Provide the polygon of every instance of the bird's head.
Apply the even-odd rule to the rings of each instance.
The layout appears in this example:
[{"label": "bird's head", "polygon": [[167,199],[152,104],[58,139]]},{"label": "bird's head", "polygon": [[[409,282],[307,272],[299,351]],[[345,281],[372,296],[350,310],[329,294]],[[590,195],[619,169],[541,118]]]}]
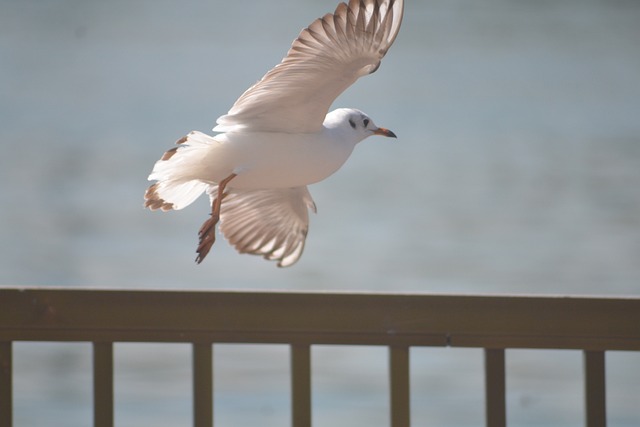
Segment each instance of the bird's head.
[{"label": "bird's head", "polygon": [[341,108],[332,111],[328,114],[325,120],[325,126],[334,128],[340,132],[348,135],[359,142],[370,136],[375,135],[396,138],[396,135],[388,129],[376,126],[368,115],[357,109]]}]

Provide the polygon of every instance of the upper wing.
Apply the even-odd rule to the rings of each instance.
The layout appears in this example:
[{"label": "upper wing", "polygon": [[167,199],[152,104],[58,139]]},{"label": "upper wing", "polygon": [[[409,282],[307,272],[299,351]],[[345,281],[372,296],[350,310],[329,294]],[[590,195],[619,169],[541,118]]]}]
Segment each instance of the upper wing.
[{"label": "upper wing", "polygon": [[242,128],[260,131],[301,132],[315,132],[320,130],[326,114],[336,97],[361,76],[372,73],[377,70],[383,57],[393,42],[400,27],[403,11],[403,0],[350,0],[348,5],[340,3],[334,12],[316,20],[298,36],[284,59],[238,99],[228,113],[218,118],[216,131],[228,131]]},{"label": "upper wing", "polygon": [[260,255],[269,260],[277,260],[279,268],[289,266],[298,260],[303,251],[309,224],[308,209],[315,211],[315,205],[306,187],[261,190],[241,191],[232,191],[226,195],[221,206],[220,219],[220,230],[226,238],[239,252]]}]

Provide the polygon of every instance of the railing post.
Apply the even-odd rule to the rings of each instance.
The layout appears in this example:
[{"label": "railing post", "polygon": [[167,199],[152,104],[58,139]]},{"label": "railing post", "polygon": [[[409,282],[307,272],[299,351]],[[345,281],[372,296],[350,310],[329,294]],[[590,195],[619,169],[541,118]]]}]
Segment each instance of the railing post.
[{"label": "railing post", "polygon": [[93,342],[93,370],[94,392],[94,427],[113,427],[114,423],[113,404],[113,343],[109,342]]},{"label": "railing post", "polygon": [[505,349],[494,349],[484,348],[485,362],[485,376],[486,422],[486,427],[506,427],[506,402],[505,363]]},{"label": "railing post", "polygon": [[584,350],[584,357],[585,381],[586,427],[606,427],[606,396],[605,373],[605,351],[592,351]]},{"label": "railing post", "polygon": [[194,424],[195,427],[213,427],[213,354],[212,343],[193,343],[193,380]]},{"label": "railing post", "polygon": [[12,427],[12,367],[12,342],[0,342],[0,427]]},{"label": "railing post", "polygon": [[291,344],[291,377],[292,385],[291,389],[292,397],[292,427],[311,427],[311,353],[309,344]]},{"label": "railing post", "polygon": [[390,401],[391,423],[391,427],[410,427],[410,378],[409,355],[409,346],[389,346],[390,377]]}]

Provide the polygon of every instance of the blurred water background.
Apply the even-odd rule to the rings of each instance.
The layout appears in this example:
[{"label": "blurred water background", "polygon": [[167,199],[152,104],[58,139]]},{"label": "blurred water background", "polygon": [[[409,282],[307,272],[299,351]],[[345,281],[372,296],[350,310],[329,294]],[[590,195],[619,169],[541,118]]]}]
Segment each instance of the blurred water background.
[{"label": "blurred water background", "polygon": [[[299,29],[335,7],[332,1],[153,1],[1,0],[0,5],[0,285],[76,286],[122,288],[345,290],[395,292],[640,295],[640,2],[629,0],[446,0],[408,1],[402,31],[378,72],[358,82],[333,105],[358,107],[398,134],[398,141],[372,137],[359,145],[346,166],[331,178],[310,188],[320,212],[313,216],[304,256],[294,268],[280,269],[260,258],[237,254],[221,239],[202,266],[194,264],[197,230],[209,213],[205,198],[180,213],[152,213],[141,208],[150,167],[173,142],[192,129],[208,131],[238,96],[281,59]],[[15,426],[85,426],[91,424],[91,360],[89,344],[16,343],[15,348]],[[116,422],[118,426],[178,426],[191,424],[190,354],[188,345],[116,344]],[[216,426],[289,426],[288,352],[286,346],[217,345],[215,350]],[[314,426],[387,426],[386,349],[319,346],[313,348]],[[583,426],[581,356],[578,351],[507,351],[508,421],[513,426]],[[482,352],[476,349],[412,349],[412,413],[414,426],[477,426],[483,423]],[[609,425],[640,426],[640,356],[612,351],[607,357]]]}]

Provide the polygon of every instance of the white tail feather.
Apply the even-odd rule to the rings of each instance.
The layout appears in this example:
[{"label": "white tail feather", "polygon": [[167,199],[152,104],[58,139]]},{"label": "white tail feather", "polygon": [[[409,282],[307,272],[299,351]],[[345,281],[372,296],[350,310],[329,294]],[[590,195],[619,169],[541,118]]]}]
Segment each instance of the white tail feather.
[{"label": "white tail feather", "polygon": [[[159,208],[163,210],[180,210],[194,202],[209,186],[208,184],[194,180],[185,182],[169,181],[161,181],[151,186],[147,192],[145,206],[154,210]],[[161,202],[161,206],[154,206],[154,201]]]},{"label": "white tail feather", "polygon": [[217,142],[211,137],[199,132],[192,132],[177,142],[178,146],[167,151],[159,161],[157,161],[148,179],[159,181],[149,187],[145,195],[145,206],[153,210],[160,209],[164,211],[182,209],[196,200],[211,184],[200,180],[206,175],[204,159],[211,149],[211,145]]}]

